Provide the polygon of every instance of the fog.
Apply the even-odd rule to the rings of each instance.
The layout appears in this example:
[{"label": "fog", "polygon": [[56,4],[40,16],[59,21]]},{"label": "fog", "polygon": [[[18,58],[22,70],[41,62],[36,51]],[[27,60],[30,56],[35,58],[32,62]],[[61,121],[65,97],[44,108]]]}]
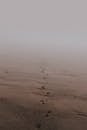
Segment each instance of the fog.
[{"label": "fog", "polygon": [[85,0],[74,0],[72,1],[68,0],[64,1],[64,0],[60,1],[44,0],[42,3],[40,0],[34,1],[36,0],[14,0],[16,1],[8,0],[1,0],[0,3],[0,58],[0,62],[1,66],[6,65],[20,65],[26,68],[27,65],[32,64],[36,65],[45,62],[45,63],[58,68],[59,67],[67,69],[75,69],[81,71],[86,71],[87,62],[86,58],[87,52],[87,16],[86,18],[87,7],[86,9],[87,1]]},{"label": "fog", "polygon": [[6,130],[10,129],[14,130],[34,130],[38,129],[43,130],[87,130],[87,0],[0,0],[0,118],[0,126],[1,130]]},{"label": "fog", "polygon": [[18,65],[22,65],[26,68],[29,64],[37,65],[40,66],[40,64],[45,63],[55,68],[55,67],[65,69],[70,69],[74,71],[78,70],[82,72],[86,72],[87,60],[86,55],[87,57],[87,43],[86,45],[87,39],[85,34],[67,34],[49,33],[19,33],[13,34],[15,33],[9,33],[0,43],[0,52],[1,64],[5,63],[9,65],[15,64],[16,66]]}]

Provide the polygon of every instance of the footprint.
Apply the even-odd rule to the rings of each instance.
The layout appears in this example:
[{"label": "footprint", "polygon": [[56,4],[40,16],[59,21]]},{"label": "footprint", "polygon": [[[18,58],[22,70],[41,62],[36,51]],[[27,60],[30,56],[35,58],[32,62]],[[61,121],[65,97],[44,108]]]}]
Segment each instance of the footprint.
[{"label": "footprint", "polygon": [[46,92],[45,96],[49,96],[51,93],[50,92]]},{"label": "footprint", "polygon": [[44,100],[40,100],[41,103],[44,104],[45,104],[45,101]]},{"label": "footprint", "polygon": [[44,75],[43,80],[47,80],[47,76],[46,78]]},{"label": "footprint", "polygon": [[44,85],[42,87],[41,85],[41,90],[45,90],[46,89]]},{"label": "footprint", "polygon": [[8,74],[8,70],[6,70],[5,73]]},{"label": "footprint", "polygon": [[37,123],[36,126],[37,129],[40,129],[41,127],[41,123]]},{"label": "footprint", "polygon": [[49,117],[49,116],[48,112],[45,116],[45,117]]},{"label": "footprint", "polygon": [[46,113],[45,117],[49,117],[52,112],[51,110],[48,110],[47,115]]},{"label": "footprint", "polygon": [[49,113],[49,114],[53,112],[50,110],[49,109],[47,113]]}]

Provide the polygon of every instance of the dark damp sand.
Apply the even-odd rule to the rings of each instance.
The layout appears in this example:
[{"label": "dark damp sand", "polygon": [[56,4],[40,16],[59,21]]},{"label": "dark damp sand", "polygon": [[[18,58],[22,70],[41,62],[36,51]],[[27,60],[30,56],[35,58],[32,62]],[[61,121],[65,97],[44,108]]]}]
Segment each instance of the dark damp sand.
[{"label": "dark damp sand", "polygon": [[1,69],[0,74],[0,130],[87,130],[87,80],[86,82],[87,76],[85,75],[77,74],[69,72],[52,72],[47,70],[46,67],[40,66],[38,70],[38,72],[29,71],[29,74],[28,72],[18,71],[15,69],[14,70],[5,68]]}]

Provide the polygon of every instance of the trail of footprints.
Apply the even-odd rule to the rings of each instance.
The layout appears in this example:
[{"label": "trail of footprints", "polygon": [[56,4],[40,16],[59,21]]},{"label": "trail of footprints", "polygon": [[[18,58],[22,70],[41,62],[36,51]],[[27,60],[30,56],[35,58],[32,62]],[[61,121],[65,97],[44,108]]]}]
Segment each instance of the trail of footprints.
[{"label": "trail of footprints", "polygon": [[50,91],[47,91],[48,81],[48,73],[46,67],[40,67],[40,72],[42,76],[43,83],[41,84],[41,88],[40,89],[41,93],[43,93],[42,97],[43,95],[43,98],[39,101],[43,104],[46,104],[47,102],[47,97],[49,97],[50,93]]},{"label": "trail of footprints", "polygon": [[[42,96],[42,98],[40,100],[41,105],[47,105],[49,101],[49,97],[51,93],[50,90],[49,92],[47,88],[48,84],[48,73],[46,67],[42,67],[41,65],[40,69],[40,73],[42,77],[43,83],[42,83],[40,88],[40,92],[43,93]],[[52,112],[52,110],[47,110],[47,111],[44,116],[46,118],[51,116]],[[42,125],[42,121],[40,119],[40,122],[36,124],[36,128],[39,129],[40,129]]]},{"label": "trail of footprints", "polygon": [[[8,109],[10,110],[11,109],[14,114],[15,112],[16,118],[19,118],[25,121],[24,123],[27,122],[28,117],[30,119],[28,112],[26,108],[22,107],[19,105],[17,106],[16,104],[9,102],[10,101],[6,98],[0,98],[0,102],[3,107],[4,104],[7,108]],[[51,92],[47,90],[49,89],[47,89],[48,83],[48,73],[45,67],[41,67],[40,69],[40,73],[42,77],[43,82],[42,83],[40,89],[41,94],[42,92],[41,98],[39,102],[41,105],[48,105],[49,100],[49,96]],[[45,127],[43,126],[47,124],[45,123],[44,123],[47,119],[48,121],[52,113],[52,110],[48,109],[48,110],[45,111],[47,112],[43,112],[41,113],[41,110],[40,113],[38,113],[38,110],[37,113],[40,114],[45,114],[44,115],[44,117],[41,116],[43,115],[38,115],[39,122],[38,120],[35,124],[35,128],[38,129],[44,129],[41,127]],[[4,73],[8,74],[8,71],[7,71]],[[37,118],[36,116],[35,119]]]}]

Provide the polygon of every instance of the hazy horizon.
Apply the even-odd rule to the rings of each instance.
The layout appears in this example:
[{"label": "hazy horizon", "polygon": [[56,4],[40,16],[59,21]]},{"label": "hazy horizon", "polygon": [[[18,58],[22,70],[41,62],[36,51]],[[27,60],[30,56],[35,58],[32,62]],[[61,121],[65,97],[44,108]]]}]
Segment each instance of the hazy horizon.
[{"label": "hazy horizon", "polygon": [[46,62],[54,64],[61,66],[65,65],[65,69],[67,67],[75,68],[74,67],[78,68],[80,67],[83,71],[85,67],[86,69],[87,63],[86,57],[87,53],[87,21],[86,14],[87,10],[86,6],[87,4],[86,0],[72,0],[74,1],[66,0],[67,1],[62,0],[56,1],[58,0],[47,0],[43,1],[37,0],[38,1],[32,0],[7,0],[1,0],[0,3],[0,52],[1,64],[8,62],[9,64],[12,63],[22,64],[35,63],[39,63],[43,61]]}]

